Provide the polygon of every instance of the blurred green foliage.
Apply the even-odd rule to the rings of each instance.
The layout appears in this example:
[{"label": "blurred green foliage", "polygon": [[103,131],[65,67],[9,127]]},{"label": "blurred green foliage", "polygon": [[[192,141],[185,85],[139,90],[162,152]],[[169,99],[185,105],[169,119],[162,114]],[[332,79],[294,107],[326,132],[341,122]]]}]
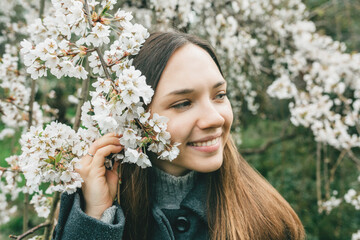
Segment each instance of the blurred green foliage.
[{"label": "blurred green foliage", "polygon": [[319,32],[333,37],[333,39],[346,43],[349,52],[355,51],[360,52],[360,2],[359,0],[302,0],[307,6],[310,13],[308,19],[315,22],[317,29]]}]

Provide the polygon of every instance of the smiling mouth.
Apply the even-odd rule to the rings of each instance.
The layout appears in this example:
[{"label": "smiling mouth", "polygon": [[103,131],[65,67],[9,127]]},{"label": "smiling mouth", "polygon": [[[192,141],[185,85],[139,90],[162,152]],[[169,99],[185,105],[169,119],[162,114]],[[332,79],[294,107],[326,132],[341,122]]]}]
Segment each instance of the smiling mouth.
[{"label": "smiling mouth", "polygon": [[207,147],[212,146],[218,143],[220,139],[220,137],[218,137],[216,138],[208,141],[200,142],[192,142],[188,143],[188,145],[198,147]]}]

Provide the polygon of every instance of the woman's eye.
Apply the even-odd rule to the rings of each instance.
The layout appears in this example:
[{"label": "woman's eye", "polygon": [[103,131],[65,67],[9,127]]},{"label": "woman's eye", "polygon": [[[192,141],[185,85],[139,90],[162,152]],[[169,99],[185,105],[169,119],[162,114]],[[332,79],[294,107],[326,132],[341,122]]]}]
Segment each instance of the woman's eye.
[{"label": "woman's eye", "polygon": [[218,99],[223,99],[228,95],[225,93],[219,93],[218,96],[217,94],[215,98]]},{"label": "woman's eye", "polygon": [[187,107],[191,105],[191,102],[189,101],[185,101],[180,103],[179,103],[171,106],[171,108],[179,109]]}]

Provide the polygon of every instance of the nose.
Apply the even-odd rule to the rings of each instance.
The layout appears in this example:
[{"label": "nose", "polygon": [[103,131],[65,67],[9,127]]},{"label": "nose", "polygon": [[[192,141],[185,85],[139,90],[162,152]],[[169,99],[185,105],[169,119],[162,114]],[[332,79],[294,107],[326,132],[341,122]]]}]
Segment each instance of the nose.
[{"label": "nose", "polygon": [[200,129],[214,128],[218,128],[223,126],[225,122],[225,118],[221,115],[221,113],[217,107],[211,101],[207,101],[206,103],[201,105],[199,111],[200,113],[198,117],[197,124]]}]

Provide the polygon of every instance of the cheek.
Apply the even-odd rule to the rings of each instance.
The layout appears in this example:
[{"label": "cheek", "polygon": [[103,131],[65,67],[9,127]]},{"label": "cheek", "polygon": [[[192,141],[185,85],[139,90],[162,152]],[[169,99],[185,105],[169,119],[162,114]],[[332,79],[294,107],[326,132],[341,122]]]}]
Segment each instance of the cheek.
[{"label": "cheek", "polygon": [[220,113],[223,117],[225,120],[225,124],[224,122],[225,127],[229,132],[231,127],[231,126],[233,122],[233,115],[232,108],[230,104],[230,102],[228,102],[227,106],[221,109],[220,112],[222,113]]},{"label": "cheek", "polygon": [[168,125],[167,130],[171,135],[171,139],[173,142],[177,142],[182,143],[187,140],[188,137],[191,131],[192,127],[191,128],[190,118],[181,118],[178,117],[174,118],[169,118],[169,122],[166,124]]},{"label": "cheek", "polygon": [[226,120],[226,121],[228,124],[229,125],[229,129],[230,129],[233,122],[233,115],[232,108],[230,108],[227,115]]}]

